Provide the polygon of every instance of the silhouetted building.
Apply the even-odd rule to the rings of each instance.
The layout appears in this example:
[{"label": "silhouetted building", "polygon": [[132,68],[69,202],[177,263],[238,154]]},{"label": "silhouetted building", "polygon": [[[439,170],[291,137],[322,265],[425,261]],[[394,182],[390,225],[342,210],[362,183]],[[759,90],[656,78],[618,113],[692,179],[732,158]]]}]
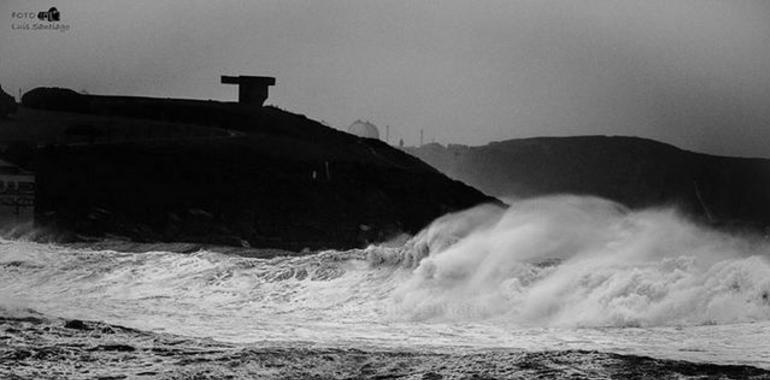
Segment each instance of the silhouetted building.
[{"label": "silhouetted building", "polygon": [[15,112],[17,107],[15,99],[10,95],[4,92],[0,85],[0,118],[3,118],[10,114]]},{"label": "silhouetted building", "polygon": [[34,174],[25,171],[8,162],[0,160],[0,227],[11,227],[26,223],[32,223],[34,219],[35,187],[35,178]]},{"label": "silhouetted building", "polygon": [[255,105],[261,107],[268,96],[268,87],[275,85],[276,81],[274,77],[254,76],[221,76],[221,83],[226,84],[234,84],[238,85],[239,96],[238,101],[241,104]]},{"label": "silhouetted building", "polygon": [[379,139],[380,137],[378,128],[374,125],[367,121],[357,120],[348,127],[348,133],[361,137],[368,138]]}]

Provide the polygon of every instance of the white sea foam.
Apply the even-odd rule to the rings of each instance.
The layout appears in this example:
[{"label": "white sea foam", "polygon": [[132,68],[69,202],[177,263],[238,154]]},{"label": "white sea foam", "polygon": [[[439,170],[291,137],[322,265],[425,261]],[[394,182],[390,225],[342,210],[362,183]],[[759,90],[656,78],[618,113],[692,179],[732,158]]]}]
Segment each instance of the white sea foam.
[{"label": "white sea foam", "polygon": [[679,358],[754,362],[770,359],[770,348],[759,343],[770,338],[770,244],[759,238],[737,237],[696,226],[670,209],[632,211],[602,199],[579,197],[554,197],[515,202],[509,209],[487,205],[443,217],[401,246],[378,246],[344,252],[329,251],[307,256],[266,259],[243,258],[205,251],[189,254],[162,252],[134,253],[79,249],[17,241],[0,243],[0,306],[31,309],[53,316],[105,321],[141,329],[207,337],[233,342],[308,341],[330,344],[425,345],[503,346],[530,349],[603,349]]},{"label": "white sea foam", "polygon": [[[470,320],[493,317],[526,326],[644,326],[749,322],[770,320],[770,263],[767,259],[770,245],[757,239],[738,238],[695,226],[672,210],[629,211],[611,202],[593,198],[564,196],[517,202],[505,212],[488,208],[455,214],[438,221],[412,244],[416,247],[429,247],[409,280],[395,291],[394,298],[402,311],[417,319]],[[481,214],[487,214],[491,223],[478,223]],[[447,237],[451,243],[436,243],[436,236]],[[462,229],[459,236],[457,225],[479,227]]]}]

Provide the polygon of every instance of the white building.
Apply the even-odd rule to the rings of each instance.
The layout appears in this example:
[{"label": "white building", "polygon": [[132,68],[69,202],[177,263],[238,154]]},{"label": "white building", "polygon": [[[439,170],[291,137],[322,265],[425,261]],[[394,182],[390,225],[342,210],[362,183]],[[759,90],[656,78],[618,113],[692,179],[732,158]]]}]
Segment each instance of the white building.
[{"label": "white building", "polygon": [[348,133],[361,137],[366,138],[380,139],[379,131],[377,127],[368,121],[357,120],[348,127]]}]

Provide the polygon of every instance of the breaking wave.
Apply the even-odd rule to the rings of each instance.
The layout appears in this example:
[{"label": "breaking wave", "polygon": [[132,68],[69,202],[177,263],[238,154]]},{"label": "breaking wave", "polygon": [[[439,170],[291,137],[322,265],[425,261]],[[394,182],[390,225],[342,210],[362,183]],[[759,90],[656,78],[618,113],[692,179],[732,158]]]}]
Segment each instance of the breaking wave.
[{"label": "breaking wave", "polygon": [[362,250],[328,251],[302,257],[246,258],[205,251],[189,254],[162,252],[126,253],[11,241],[0,243],[0,305],[33,309],[49,315],[104,321],[145,329],[232,340],[291,339],[315,337],[332,340],[355,330],[359,337],[397,340],[416,331],[405,326],[426,326],[460,322],[481,322],[497,328],[538,327],[635,327],[726,324],[770,320],[770,244],[761,238],[738,237],[699,227],[668,208],[633,212],[607,200],[567,196],[518,201],[507,209],[486,205],[442,217],[400,247],[372,246]]},{"label": "breaking wave", "polygon": [[370,260],[377,262],[394,262],[414,267],[411,278],[394,290],[392,302],[413,319],[461,319],[492,318],[521,325],[550,326],[641,326],[737,323],[770,319],[770,244],[761,238],[737,237],[696,226],[670,209],[631,211],[603,199],[565,196],[516,202],[507,210],[486,206],[443,217],[412,240],[406,249],[395,252],[370,248]]}]

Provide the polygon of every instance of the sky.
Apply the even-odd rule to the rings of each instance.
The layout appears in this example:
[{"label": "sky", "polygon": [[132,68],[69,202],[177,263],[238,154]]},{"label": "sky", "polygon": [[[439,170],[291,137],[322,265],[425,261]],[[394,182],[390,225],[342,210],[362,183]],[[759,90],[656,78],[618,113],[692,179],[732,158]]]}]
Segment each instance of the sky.
[{"label": "sky", "polygon": [[[41,86],[66,87],[90,93],[233,100],[238,96],[235,86],[220,84],[220,75],[266,75],[278,78],[266,102],[343,129],[357,119],[369,120],[383,130],[389,124],[391,143],[403,138],[407,145],[418,144],[421,128],[427,141],[480,145],[493,141],[539,136],[624,135],[652,138],[692,150],[731,156],[770,157],[770,1],[649,0],[629,1],[405,0],[267,0],[59,0],[1,0],[0,7],[0,84],[12,95]],[[41,22],[14,18],[12,12],[37,12],[56,6],[69,31],[13,30],[14,24]]]}]

